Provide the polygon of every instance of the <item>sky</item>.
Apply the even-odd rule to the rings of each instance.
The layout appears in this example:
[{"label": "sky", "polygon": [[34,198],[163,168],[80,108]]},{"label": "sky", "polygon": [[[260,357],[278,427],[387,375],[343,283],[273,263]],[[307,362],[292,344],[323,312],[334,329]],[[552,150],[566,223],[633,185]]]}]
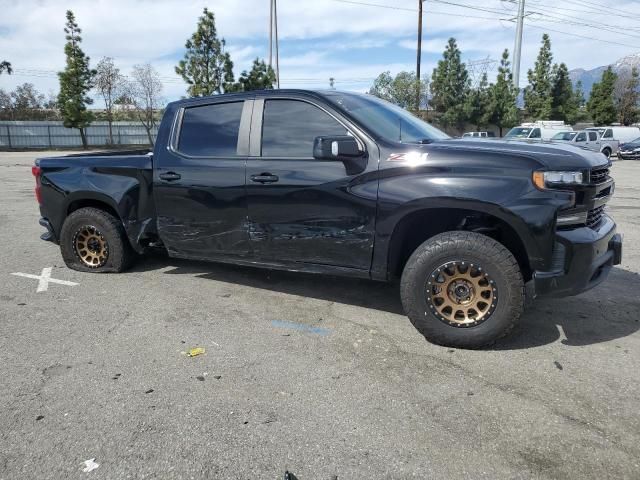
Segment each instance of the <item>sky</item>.
[{"label": "sky", "polygon": [[[18,84],[31,81],[42,93],[57,93],[58,83],[56,72],[64,67],[64,36],[65,10],[72,9],[83,32],[83,48],[94,67],[103,56],[112,57],[123,73],[128,74],[134,64],[150,63],[158,70],[163,83],[163,94],[166,100],[175,100],[186,94],[186,86],[173,68],[184,55],[184,43],[193,32],[205,6],[214,12],[219,36],[224,37],[237,74],[250,67],[254,57],[268,57],[269,0],[0,0],[0,60],[11,61],[14,75],[0,75],[0,89],[11,90]],[[416,71],[417,0],[278,0],[281,88],[328,88],[330,76],[335,79],[335,87],[344,90],[367,91],[377,75],[383,72]],[[604,7],[606,0],[526,0],[526,16],[523,41],[521,86],[526,86],[526,72],[535,62],[542,34],[546,31],[550,34],[555,62],[566,62],[569,68],[591,68],[612,63],[622,57],[640,52],[640,1],[620,0],[609,10]],[[430,74],[441,56],[449,37],[456,37],[465,61],[475,62],[486,58],[497,60],[505,48],[513,50],[515,31],[514,18],[516,6],[514,1],[426,0],[424,4],[422,72]],[[489,77],[495,76],[497,66],[490,64]]]}]

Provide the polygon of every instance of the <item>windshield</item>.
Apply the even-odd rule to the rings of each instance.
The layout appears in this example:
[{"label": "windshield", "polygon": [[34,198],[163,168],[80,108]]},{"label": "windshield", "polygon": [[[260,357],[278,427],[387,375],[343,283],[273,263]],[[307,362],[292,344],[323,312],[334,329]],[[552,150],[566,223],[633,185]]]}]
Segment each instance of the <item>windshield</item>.
[{"label": "windshield", "polygon": [[375,135],[388,140],[406,143],[427,143],[431,141],[446,139],[450,138],[447,134],[418,118],[402,108],[373,96],[336,93],[331,92],[324,94],[328,100],[347,112],[371,130]]},{"label": "windshield", "polygon": [[576,133],[577,132],[562,132],[555,134],[552,138],[552,140],[570,141],[575,137]]},{"label": "windshield", "polygon": [[514,127],[506,134],[505,138],[528,138],[530,134],[533,129],[532,128],[524,127]]}]

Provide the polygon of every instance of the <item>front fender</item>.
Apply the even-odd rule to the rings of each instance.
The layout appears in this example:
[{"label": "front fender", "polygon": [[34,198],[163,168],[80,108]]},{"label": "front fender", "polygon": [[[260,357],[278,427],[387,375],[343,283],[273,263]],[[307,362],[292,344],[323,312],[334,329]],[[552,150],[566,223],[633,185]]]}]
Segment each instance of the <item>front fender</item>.
[{"label": "front fender", "polygon": [[[502,171],[490,176],[474,174],[473,169],[466,170],[464,174],[449,169],[446,173],[436,167],[428,167],[423,169],[411,169],[410,173],[399,171],[380,179],[378,214],[375,245],[372,267],[372,277],[377,279],[389,276],[387,270],[391,240],[397,227],[407,216],[419,211],[435,209],[442,215],[447,209],[466,210],[492,216],[509,225],[518,236],[525,249],[530,266],[534,269],[544,269],[552,255],[555,232],[555,223],[558,209],[566,207],[572,199],[571,193],[543,191],[536,190],[529,177],[517,172]],[[447,224],[447,219],[445,215],[428,220],[438,224]]]}]

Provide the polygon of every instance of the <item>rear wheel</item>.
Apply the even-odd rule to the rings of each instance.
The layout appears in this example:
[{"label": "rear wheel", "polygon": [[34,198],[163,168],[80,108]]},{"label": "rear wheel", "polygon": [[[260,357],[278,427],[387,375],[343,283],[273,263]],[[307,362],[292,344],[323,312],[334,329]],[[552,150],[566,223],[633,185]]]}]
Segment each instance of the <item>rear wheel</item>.
[{"label": "rear wheel", "polygon": [[605,156],[606,158],[610,158],[612,153],[611,149],[607,148],[606,148],[602,150],[602,152]]},{"label": "rear wheel", "polygon": [[62,255],[66,265],[72,269],[85,272],[121,272],[130,267],[135,258],[135,253],[130,245],[123,227],[119,220],[106,211],[95,208],[82,208],[69,215],[63,225],[60,237],[60,246]]},{"label": "rear wheel", "polygon": [[514,326],[522,313],[524,302],[523,280],[518,263],[509,250],[492,238],[472,232],[448,232],[433,237],[418,247],[406,264],[401,281],[401,298],[406,313],[416,328],[431,342],[447,346],[466,348],[480,348],[491,344],[508,333]]}]

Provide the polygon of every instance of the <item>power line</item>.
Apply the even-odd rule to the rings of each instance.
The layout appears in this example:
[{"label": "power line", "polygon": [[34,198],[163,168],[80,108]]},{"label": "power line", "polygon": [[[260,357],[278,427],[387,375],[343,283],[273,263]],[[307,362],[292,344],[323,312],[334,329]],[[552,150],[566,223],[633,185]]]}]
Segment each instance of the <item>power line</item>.
[{"label": "power line", "polygon": [[419,10],[415,9],[402,7],[391,6],[393,5],[377,4],[357,1],[347,0],[332,0],[335,2],[349,4],[358,5],[381,8],[405,11],[416,12]]}]

